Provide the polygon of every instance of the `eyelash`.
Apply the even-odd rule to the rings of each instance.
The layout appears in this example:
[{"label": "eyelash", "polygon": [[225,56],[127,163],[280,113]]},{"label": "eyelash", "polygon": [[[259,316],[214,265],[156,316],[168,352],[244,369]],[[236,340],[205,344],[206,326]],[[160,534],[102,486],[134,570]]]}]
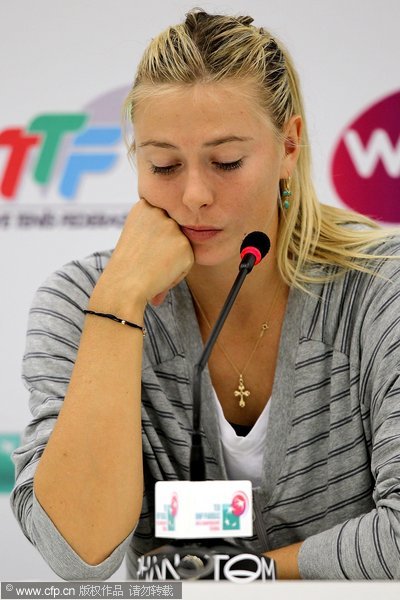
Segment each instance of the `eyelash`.
[{"label": "eyelash", "polygon": [[[219,169],[225,171],[229,171],[237,169],[242,167],[243,163],[243,158],[233,162],[227,163],[222,163],[214,162],[213,164]],[[151,172],[154,174],[160,174],[167,175],[172,174],[179,165],[171,165],[163,167],[155,166],[157,165],[151,165]]]}]

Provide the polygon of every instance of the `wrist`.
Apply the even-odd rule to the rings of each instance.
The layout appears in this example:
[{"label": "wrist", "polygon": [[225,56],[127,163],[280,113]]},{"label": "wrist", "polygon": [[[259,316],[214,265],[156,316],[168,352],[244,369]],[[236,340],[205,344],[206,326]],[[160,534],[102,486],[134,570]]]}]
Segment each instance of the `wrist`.
[{"label": "wrist", "polygon": [[85,315],[91,315],[100,318],[106,318],[110,320],[134,329],[141,330],[143,337],[147,334],[144,326],[138,324],[125,319],[122,319],[110,313],[105,313],[86,309],[83,311]]},{"label": "wrist", "polygon": [[111,281],[99,280],[90,298],[87,309],[92,311],[111,314],[118,318],[136,323],[143,327],[144,314],[147,302],[144,294],[140,292],[140,289],[127,290],[124,286],[120,286],[112,283]]}]

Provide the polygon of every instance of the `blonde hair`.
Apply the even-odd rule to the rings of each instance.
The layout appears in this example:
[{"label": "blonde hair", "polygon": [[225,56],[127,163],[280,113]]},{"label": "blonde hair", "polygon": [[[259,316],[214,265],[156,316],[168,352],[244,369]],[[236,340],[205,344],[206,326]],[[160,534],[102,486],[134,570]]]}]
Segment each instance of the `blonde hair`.
[{"label": "blonde hair", "polygon": [[297,74],[287,50],[266,30],[252,25],[253,19],[248,16],[233,16],[210,15],[200,9],[194,9],[187,14],[184,22],[168,28],[151,41],[139,64],[135,80],[124,106],[126,116],[133,122],[135,107],[152,94],[172,86],[202,83],[213,83],[232,80],[256,83],[249,86],[249,94],[253,88],[257,90],[257,101],[268,116],[278,137],[283,138],[285,126],[292,116],[301,115],[303,122],[302,142],[298,161],[291,180],[290,210],[283,210],[281,203],[277,246],[277,263],[282,276],[288,284],[303,288],[309,282],[326,281],[350,269],[370,272],[367,262],[374,258],[366,251],[389,237],[390,233],[370,219],[359,214],[319,203],[312,181],[310,150],[302,98]]}]

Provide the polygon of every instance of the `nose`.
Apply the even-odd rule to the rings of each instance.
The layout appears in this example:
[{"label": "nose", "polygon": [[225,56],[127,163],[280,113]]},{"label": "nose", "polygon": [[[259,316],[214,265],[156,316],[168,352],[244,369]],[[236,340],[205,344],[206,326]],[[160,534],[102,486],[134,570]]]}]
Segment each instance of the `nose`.
[{"label": "nose", "polygon": [[182,196],[182,203],[192,210],[197,210],[200,208],[206,207],[213,203],[214,199],[214,196],[211,184],[204,173],[203,174],[199,168],[188,169],[186,176]]}]

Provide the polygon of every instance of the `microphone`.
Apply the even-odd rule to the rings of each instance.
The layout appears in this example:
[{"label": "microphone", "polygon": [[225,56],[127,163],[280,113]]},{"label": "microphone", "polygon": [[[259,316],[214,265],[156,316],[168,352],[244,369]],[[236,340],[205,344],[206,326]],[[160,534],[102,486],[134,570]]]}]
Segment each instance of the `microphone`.
[{"label": "microphone", "polygon": [[245,278],[251,271],[266,255],[270,248],[270,241],[268,237],[265,233],[258,231],[254,231],[246,236],[241,245],[240,251],[241,261],[238,274],[224,304],[198,362],[194,367],[193,392],[193,420],[192,443],[190,462],[190,477],[191,481],[201,481],[205,480],[205,465],[200,428],[201,404],[201,377],[215,343],[243,283]]},{"label": "microphone", "polygon": [[258,264],[266,255],[270,249],[270,241],[268,237],[265,233],[258,231],[254,231],[246,236],[243,241],[240,248],[240,255],[242,259],[239,269],[247,268],[249,273],[254,266]]},{"label": "microphone", "polygon": [[213,579],[217,581],[224,579],[234,582],[249,582],[259,579],[264,580],[276,578],[274,561],[268,557],[238,548],[227,542],[224,538],[251,536],[253,532],[252,513],[252,489],[250,480],[205,481],[205,465],[200,426],[201,402],[201,376],[218,336],[246,277],[270,250],[270,240],[264,232],[255,231],[246,236],[240,248],[241,261],[238,274],[208,339],[198,362],[194,367],[193,388],[193,426],[189,481],[158,481],[155,486],[155,532],[157,538],[174,538],[175,546],[164,546],[139,558],[137,578],[149,581],[171,579]]}]

